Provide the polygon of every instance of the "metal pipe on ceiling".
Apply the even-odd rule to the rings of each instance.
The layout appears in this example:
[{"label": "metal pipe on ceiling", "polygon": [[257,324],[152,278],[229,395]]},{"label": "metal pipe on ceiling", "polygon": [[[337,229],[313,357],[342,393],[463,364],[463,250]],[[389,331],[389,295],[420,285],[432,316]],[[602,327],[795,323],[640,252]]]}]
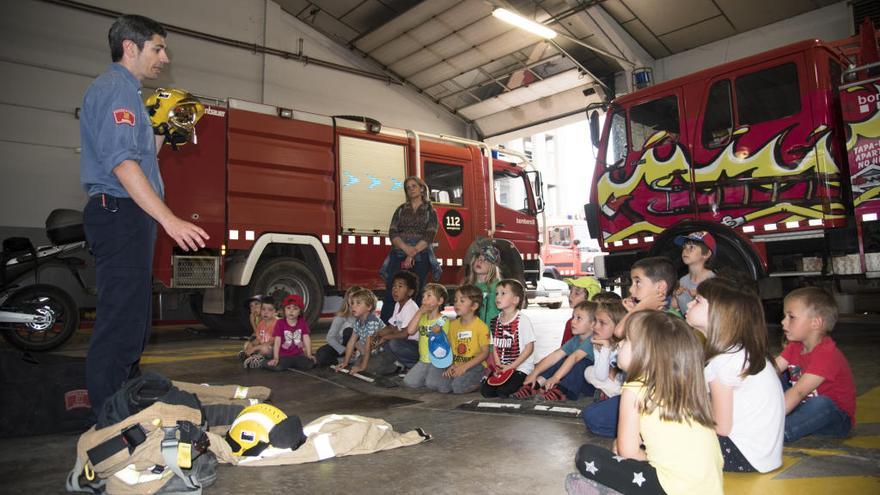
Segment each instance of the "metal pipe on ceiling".
[{"label": "metal pipe on ceiling", "polygon": [[582,72],[589,76],[597,83],[602,86],[605,90],[610,92],[610,90],[605,83],[604,83],[596,76],[584,66],[574,57],[571,55],[552,39],[548,39],[547,41],[552,44],[555,48],[561,52],[573,62],[578,68]]},{"label": "metal pipe on ceiling", "polygon": [[[291,52],[270,47],[219,36],[169,24],[162,23],[163,27],[170,32],[222,45],[249,51],[256,53],[272,55],[284,59],[297,61],[359,76],[381,81],[390,84],[402,86],[403,82],[393,77],[355,68],[316,58],[306,56],[301,53]],[[72,9],[117,19],[122,13],[70,0],[40,0],[46,3],[67,7]]]}]

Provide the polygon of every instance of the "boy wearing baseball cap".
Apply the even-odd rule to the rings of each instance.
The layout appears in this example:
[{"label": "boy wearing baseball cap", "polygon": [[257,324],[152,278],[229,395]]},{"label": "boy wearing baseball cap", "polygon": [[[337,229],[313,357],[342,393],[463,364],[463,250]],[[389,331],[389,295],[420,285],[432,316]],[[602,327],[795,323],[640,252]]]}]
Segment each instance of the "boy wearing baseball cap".
[{"label": "boy wearing baseball cap", "polygon": [[682,261],[688,268],[688,273],[680,278],[678,287],[674,293],[674,300],[683,316],[686,312],[689,302],[695,298],[697,286],[703,281],[715,276],[711,266],[716,250],[716,243],[714,238],[708,231],[698,231],[676,237],[675,244],[682,247]]},{"label": "boy wearing baseball cap", "polygon": [[308,325],[302,315],[304,308],[304,303],[302,297],[296,294],[286,296],[283,302],[284,317],[276,322],[274,329],[274,337],[273,358],[266,363],[266,368],[275,371],[281,371],[291,368],[302,370],[307,370],[315,367],[315,359],[312,353]]}]

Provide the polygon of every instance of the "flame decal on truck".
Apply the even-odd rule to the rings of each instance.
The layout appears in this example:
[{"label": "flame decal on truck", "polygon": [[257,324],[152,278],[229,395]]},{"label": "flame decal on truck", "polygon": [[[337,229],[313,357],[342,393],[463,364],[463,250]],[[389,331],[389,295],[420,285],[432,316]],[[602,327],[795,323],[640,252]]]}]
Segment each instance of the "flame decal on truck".
[{"label": "flame decal on truck", "polygon": [[607,230],[603,232],[604,243],[612,243],[628,239],[630,244],[635,243],[633,236],[657,234],[680,221],[697,216],[735,227],[752,226],[744,232],[754,232],[769,224],[785,223],[790,226],[803,220],[816,219],[826,220],[844,218],[844,207],[840,202],[840,171],[830,150],[831,132],[827,126],[821,124],[807,136],[807,145],[801,148],[797,159],[787,162],[783,159],[783,144],[793,127],[788,128],[769,138],[750,155],[743,157],[737,156],[736,149],[750,129],[742,127],[735,132],[732,140],[707,163],[691,165],[689,153],[683,145],[651,137],[629,176],[621,177],[625,169],[619,168],[606,171],[597,181],[597,197],[603,217],[602,224]]}]

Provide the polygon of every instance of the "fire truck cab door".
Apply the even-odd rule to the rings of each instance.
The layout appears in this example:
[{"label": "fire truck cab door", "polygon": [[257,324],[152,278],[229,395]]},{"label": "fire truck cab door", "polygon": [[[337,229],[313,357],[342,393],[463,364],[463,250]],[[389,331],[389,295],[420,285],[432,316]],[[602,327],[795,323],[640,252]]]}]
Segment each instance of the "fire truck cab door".
[{"label": "fire truck cab door", "polygon": [[603,231],[611,233],[602,242],[619,246],[626,243],[635,244],[644,236],[652,236],[682,219],[692,217],[694,213],[691,197],[686,130],[681,118],[683,105],[680,86],[659,94],[654,94],[626,108],[616,110],[611,115],[609,143],[606,148],[606,170],[598,181],[598,200],[602,213]]},{"label": "fire truck cab door", "polygon": [[435,237],[435,255],[444,267],[443,279],[451,283],[461,279],[452,275],[455,270],[451,270],[446,267],[461,267],[468,247],[474,237],[475,223],[473,204],[476,200],[472,167],[467,167],[456,158],[427,156],[423,155],[423,176],[429,189],[429,194],[438,219],[438,231]]},{"label": "fire truck cab door", "polygon": [[701,102],[693,146],[695,198],[698,205],[699,218],[723,223],[731,227],[740,228],[751,225],[746,232],[766,233],[784,227],[788,229],[808,226],[805,220],[823,217],[823,204],[833,192],[824,175],[819,173],[829,159],[824,142],[827,133],[811,113],[809,79],[802,52],[777,58],[722,74],[707,83],[708,88]]},{"label": "fire truck cab door", "polygon": [[527,250],[536,240],[537,235],[534,199],[529,179],[522,169],[504,164],[495,163],[494,168],[495,234],[495,238],[508,239],[521,250]]}]

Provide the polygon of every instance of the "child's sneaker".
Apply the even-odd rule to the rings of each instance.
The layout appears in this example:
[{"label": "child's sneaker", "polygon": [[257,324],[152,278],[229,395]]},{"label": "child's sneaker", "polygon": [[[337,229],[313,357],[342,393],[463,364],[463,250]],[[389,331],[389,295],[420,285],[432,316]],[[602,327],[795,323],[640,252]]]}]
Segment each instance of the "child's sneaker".
[{"label": "child's sneaker", "polygon": [[545,390],[539,394],[539,399],[545,401],[564,401],[568,399],[566,395],[559,386],[554,386],[553,388]]},{"label": "child's sneaker", "polygon": [[513,393],[510,397],[517,399],[524,400],[532,398],[536,395],[540,393],[540,389],[538,387],[534,387],[530,385],[523,385],[517,391]]},{"label": "child's sneaker", "polygon": [[254,369],[262,367],[266,360],[265,356],[259,353],[255,353],[249,357],[244,361],[243,366],[246,369]]},{"label": "child's sneaker", "polygon": [[237,356],[238,360],[244,362],[247,357],[244,350],[242,350],[238,352]]},{"label": "child's sneaker", "polygon": [[568,495],[598,495],[618,493],[616,491],[606,488],[594,481],[586,478],[578,473],[569,473],[564,480],[564,486],[565,490]]}]

